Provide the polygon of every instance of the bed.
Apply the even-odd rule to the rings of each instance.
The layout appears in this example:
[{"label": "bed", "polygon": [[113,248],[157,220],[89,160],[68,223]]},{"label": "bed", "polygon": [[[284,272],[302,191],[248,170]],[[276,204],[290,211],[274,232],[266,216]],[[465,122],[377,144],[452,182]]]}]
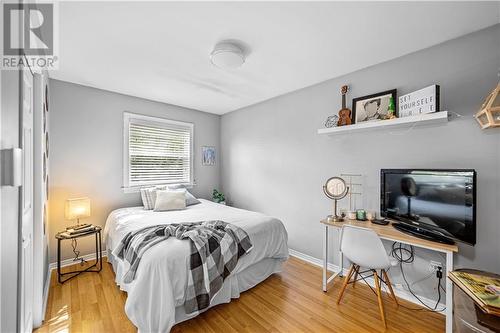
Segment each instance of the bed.
[{"label": "bed", "polygon": [[222,205],[205,200],[199,199],[202,203],[188,207],[183,211],[156,212],[139,207],[117,209],[110,214],[105,225],[104,234],[108,258],[116,274],[115,280],[121,289],[128,293],[125,309],[126,314],[140,332],[168,332],[173,325],[196,316],[197,313],[187,315],[183,306],[188,275],[190,245],[188,241],[172,237],[156,245],[147,251],[140,262],[135,279],[130,283],[122,282],[125,271],[124,263],[115,257],[112,253],[126,233],[150,226],[163,224],[215,220],[221,220],[238,226],[247,232],[254,246],[251,252],[241,258],[233,272],[225,281],[222,288],[212,300],[210,307],[229,302],[233,298],[238,298],[240,293],[253,287],[274,273],[280,272],[283,262],[288,259],[287,232],[280,220],[259,213]]}]

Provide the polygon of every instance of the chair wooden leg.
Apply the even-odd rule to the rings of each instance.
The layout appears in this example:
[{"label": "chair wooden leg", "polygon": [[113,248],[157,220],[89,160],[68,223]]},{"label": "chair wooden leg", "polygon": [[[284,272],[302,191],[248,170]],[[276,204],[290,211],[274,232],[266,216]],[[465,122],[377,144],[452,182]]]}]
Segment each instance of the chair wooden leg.
[{"label": "chair wooden leg", "polygon": [[399,304],[397,299],[394,293],[391,282],[386,271],[384,270],[382,270],[382,273],[388,287],[393,299],[395,299],[394,300],[396,304],[398,308],[399,306]]},{"label": "chair wooden leg", "polygon": [[349,271],[343,283],[342,288],[340,292],[337,300],[337,304],[339,304],[343,296],[345,290],[351,277],[352,277],[354,270],[354,264],[351,264]]},{"label": "chair wooden leg", "polygon": [[355,265],[355,269],[354,267],[355,270],[353,282],[352,285],[354,289],[355,287],[356,281],[358,277],[359,271],[360,266],[359,265]]},{"label": "chair wooden leg", "polygon": [[378,300],[379,305],[380,313],[383,323],[384,327],[387,327],[386,322],[386,320],[384,310],[382,297],[381,292],[381,286],[380,281],[378,275],[376,271],[374,271],[374,274],[375,284]]}]

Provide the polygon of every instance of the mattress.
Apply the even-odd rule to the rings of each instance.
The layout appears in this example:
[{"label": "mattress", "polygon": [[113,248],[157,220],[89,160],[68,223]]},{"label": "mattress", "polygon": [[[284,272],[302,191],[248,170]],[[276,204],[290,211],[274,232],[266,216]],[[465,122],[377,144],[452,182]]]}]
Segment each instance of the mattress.
[{"label": "mattress", "polygon": [[201,204],[190,206],[182,211],[157,212],[145,210],[141,207],[119,208],[110,214],[105,225],[104,234],[108,256],[108,260],[112,263],[116,276],[115,280],[122,290],[127,291],[128,295],[125,307],[126,314],[141,332],[168,332],[175,323],[193,317],[184,313],[183,306],[187,281],[190,249],[189,241],[170,238],[154,246],[145,253],[138,268],[135,279],[130,283],[122,282],[125,271],[124,263],[113,256],[112,252],[127,233],[149,226],[164,224],[213,220],[221,220],[239,226],[247,232],[254,246],[251,252],[241,258],[230,277],[227,278],[222,289],[216,296],[211,305],[227,302],[232,298],[238,297],[239,293],[252,287],[280,269],[281,263],[288,259],[287,233],[281,220],[259,213],[226,206],[200,199]]}]

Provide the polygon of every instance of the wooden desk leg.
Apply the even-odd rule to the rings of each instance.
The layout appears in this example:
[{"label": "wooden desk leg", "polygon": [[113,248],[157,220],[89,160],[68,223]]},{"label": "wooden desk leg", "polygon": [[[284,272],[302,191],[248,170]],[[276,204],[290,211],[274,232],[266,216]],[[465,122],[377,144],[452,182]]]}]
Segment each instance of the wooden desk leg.
[{"label": "wooden desk leg", "polygon": [[323,291],[326,292],[327,290],[327,285],[328,275],[327,277],[328,271],[328,226],[325,226],[324,234],[323,247]]},{"label": "wooden desk leg", "polygon": [[446,333],[452,333],[453,327],[453,285],[452,281],[448,277],[448,273],[453,270],[453,252],[449,250],[446,254],[446,270],[445,274],[446,294]]}]

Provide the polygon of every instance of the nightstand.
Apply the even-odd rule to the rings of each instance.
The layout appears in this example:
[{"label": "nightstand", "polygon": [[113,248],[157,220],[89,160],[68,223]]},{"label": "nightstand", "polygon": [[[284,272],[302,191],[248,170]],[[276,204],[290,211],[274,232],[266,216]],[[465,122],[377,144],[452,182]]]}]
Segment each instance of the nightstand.
[{"label": "nightstand", "polygon": [[[95,229],[91,231],[85,233],[79,234],[68,235],[66,231],[59,232],[54,236],[57,240],[57,266],[58,282],[63,283],[82,273],[87,272],[94,272],[99,273],[102,269],[102,255],[101,232],[102,228],[98,226],[95,226]],[[72,271],[63,273],[61,271],[61,241],[66,240],[71,240],[84,237],[90,236],[95,235],[95,254],[96,262],[90,266],[85,269]],[[69,277],[63,280],[64,275],[72,275]]]}]

